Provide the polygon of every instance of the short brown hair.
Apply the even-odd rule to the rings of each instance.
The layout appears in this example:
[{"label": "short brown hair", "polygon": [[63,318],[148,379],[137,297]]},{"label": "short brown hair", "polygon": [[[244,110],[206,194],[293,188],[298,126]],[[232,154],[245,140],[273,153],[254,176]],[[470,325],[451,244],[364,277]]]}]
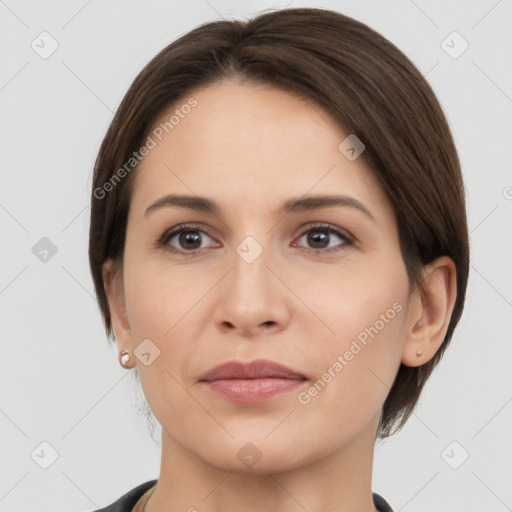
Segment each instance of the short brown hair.
[{"label": "short brown hair", "polygon": [[346,132],[356,134],[365,146],[363,157],[389,197],[396,215],[403,258],[411,283],[421,287],[421,268],[443,254],[451,257],[455,263],[457,279],[457,297],[443,344],[431,360],[418,368],[401,365],[384,405],[378,432],[379,438],[387,437],[400,429],[413,411],[425,383],[447,347],[462,313],[468,277],[469,253],[464,187],[458,157],[448,124],[432,89],[419,71],[396,46],[364,24],[334,11],[312,8],[297,8],[265,12],[250,20],[216,21],[201,25],[170,44],[151,60],[137,76],[123,99],[105,136],[95,163],[92,189],[89,249],[90,266],[99,305],[108,337],[113,338],[111,318],[102,277],[102,264],[111,257],[121,269],[134,170],[112,187],[108,194],[98,192],[141,146],[153,124],[164,111],[194,90],[223,79],[270,85],[307,98],[325,109]]}]

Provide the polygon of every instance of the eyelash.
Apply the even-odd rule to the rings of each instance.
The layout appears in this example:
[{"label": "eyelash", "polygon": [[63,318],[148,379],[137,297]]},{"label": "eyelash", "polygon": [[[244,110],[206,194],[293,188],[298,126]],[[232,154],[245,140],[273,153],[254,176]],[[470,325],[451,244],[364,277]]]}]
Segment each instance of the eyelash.
[{"label": "eyelash", "polygon": [[[323,231],[334,233],[340,237],[344,242],[341,247],[328,249],[310,249],[316,253],[331,253],[340,251],[354,244],[354,238],[346,231],[333,225],[325,223],[318,223],[311,226],[300,235],[298,239],[302,238],[306,234],[310,231],[319,230],[317,231],[325,230]],[[197,249],[188,251],[176,249],[169,245],[169,241],[176,235],[185,232],[189,231],[193,232],[197,231],[205,234],[211,236],[198,226],[193,224],[182,224],[163,233],[157,243],[160,247],[164,246],[170,251],[174,253],[189,254],[195,254],[201,251],[203,249]]]}]

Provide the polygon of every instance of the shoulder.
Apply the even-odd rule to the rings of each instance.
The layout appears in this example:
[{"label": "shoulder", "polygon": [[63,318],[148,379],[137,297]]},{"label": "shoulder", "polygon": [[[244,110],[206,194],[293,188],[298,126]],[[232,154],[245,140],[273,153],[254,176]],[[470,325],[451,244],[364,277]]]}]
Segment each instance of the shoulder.
[{"label": "shoulder", "polygon": [[142,495],[158,481],[155,478],[154,480],[148,481],[132,489],[123,495],[117,500],[113,503],[103,508],[93,511],[94,512],[131,512],[133,508]]},{"label": "shoulder", "polygon": [[390,505],[389,504],[383,497],[376,493],[373,493],[373,498],[374,504],[378,511],[381,512],[394,512]]}]

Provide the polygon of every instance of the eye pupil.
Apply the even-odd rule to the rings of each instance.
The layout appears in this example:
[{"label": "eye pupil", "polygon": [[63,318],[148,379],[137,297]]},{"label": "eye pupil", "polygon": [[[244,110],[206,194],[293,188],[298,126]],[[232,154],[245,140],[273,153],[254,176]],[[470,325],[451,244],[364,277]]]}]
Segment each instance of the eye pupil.
[{"label": "eye pupil", "polygon": [[180,235],[179,240],[180,244],[185,248],[194,249],[200,248],[201,243],[200,236],[198,232],[192,231],[187,231],[189,232],[184,232]]},{"label": "eye pupil", "polygon": [[320,231],[316,230],[318,231],[311,231],[309,235],[308,236],[308,243],[312,243],[314,245],[319,243],[320,241],[320,247],[315,247],[318,248],[323,248],[327,246],[329,237],[324,231]]}]

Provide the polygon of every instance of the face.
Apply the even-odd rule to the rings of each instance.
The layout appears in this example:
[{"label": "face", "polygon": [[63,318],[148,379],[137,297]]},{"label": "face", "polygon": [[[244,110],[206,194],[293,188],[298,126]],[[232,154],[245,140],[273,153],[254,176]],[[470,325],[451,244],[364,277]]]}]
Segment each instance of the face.
[{"label": "face", "polygon": [[[392,206],[361,156],[351,161],[337,148],[347,136],[321,108],[285,92],[266,86],[219,82],[194,93],[195,107],[181,109],[169,133],[153,130],[150,135],[155,143],[137,169],[129,212],[123,268],[124,328],[115,323],[116,337],[125,349],[146,354],[136,361],[144,393],[153,412],[163,428],[164,440],[210,465],[232,471],[282,471],[311,463],[348,447],[363,434],[373,438],[383,403],[399,367],[410,311],[409,281],[400,251],[397,227]],[[266,366],[268,373],[249,380],[218,374],[208,381],[202,379],[218,365],[228,362],[249,363],[264,360],[286,366],[291,371],[286,375]],[[191,197],[187,208],[175,201],[156,202],[169,195]],[[188,97],[168,111],[155,125],[155,129],[188,101]],[[251,468],[242,461],[245,454],[262,458]],[[216,209],[206,208],[197,198],[206,198]],[[335,198],[330,203],[312,198]]]}]

